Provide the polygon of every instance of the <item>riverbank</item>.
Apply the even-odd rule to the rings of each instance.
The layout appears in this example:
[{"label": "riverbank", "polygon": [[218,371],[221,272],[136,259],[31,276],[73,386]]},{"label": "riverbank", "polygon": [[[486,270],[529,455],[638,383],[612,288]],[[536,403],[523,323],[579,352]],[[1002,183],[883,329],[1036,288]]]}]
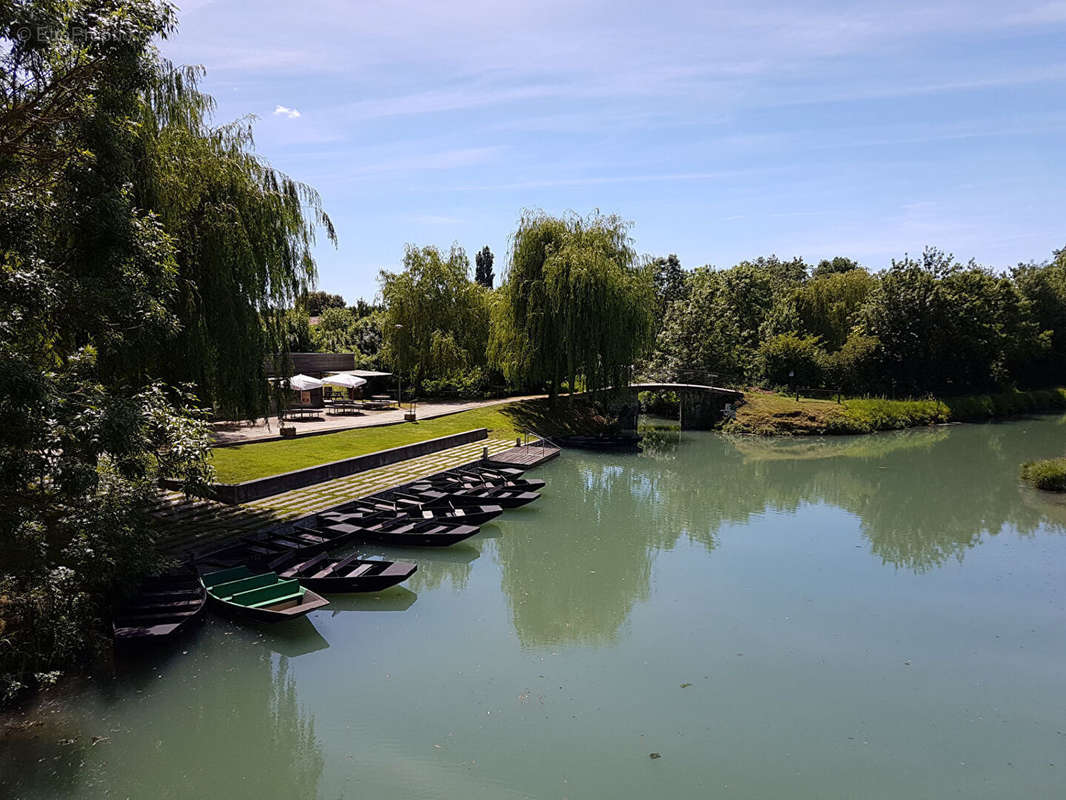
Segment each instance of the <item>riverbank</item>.
[{"label": "riverbank", "polygon": [[1012,417],[1030,413],[1048,413],[1066,410],[1066,387],[1045,390],[1017,391],[939,399],[893,400],[881,398],[847,398],[840,402],[804,397],[797,398],[769,392],[748,391],[735,416],[722,427],[725,432],[769,436],[836,435],[868,433],[955,422],[970,422]]},{"label": "riverbank", "polygon": [[293,439],[285,439],[216,448],[212,450],[212,464],[219,482],[237,483],[480,428],[487,428],[489,438],[515,439],[531,432],[551,437],[575,433],[593,433],[609,428],[609,421],[598,414],[594,405],[582,400],[561,399],[553,406],[544,400],[517,399],[512,401],[410,423],[358,428]]}]

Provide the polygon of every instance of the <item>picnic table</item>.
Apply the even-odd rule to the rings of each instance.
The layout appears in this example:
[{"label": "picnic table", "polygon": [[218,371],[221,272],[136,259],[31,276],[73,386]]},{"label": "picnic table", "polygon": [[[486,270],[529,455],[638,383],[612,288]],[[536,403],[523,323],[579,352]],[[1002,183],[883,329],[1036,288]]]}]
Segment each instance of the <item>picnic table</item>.
[{"label": "picnic table", "polygon": [[332,414],[358,414],[360,406],[356,401],[347,399],[336,399],[329,402],[326,407],[327,413]]},{"label": "picnic table", "polygon": [[319,416],[322,410],[321,408],[316,408],[305,406],[297,406],[284,409],[279,416],[282,419],[293,419],[297,418],[302,419],[310,417],[313,418]]},{"label": "picnic table", "polygon": [[363,408],[379,410],[392,408],[395,402],[390,395],[373,395],[370,399],[363,402]]}]

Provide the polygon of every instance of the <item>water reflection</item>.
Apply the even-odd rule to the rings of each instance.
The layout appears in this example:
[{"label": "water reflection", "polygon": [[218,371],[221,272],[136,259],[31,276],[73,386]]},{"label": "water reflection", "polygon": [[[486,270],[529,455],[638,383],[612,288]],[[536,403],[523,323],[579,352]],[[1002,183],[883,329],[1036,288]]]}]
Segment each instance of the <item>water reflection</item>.
[{"label": "water reflection", "polygon": [[1018,466],[1025,460],[1062,450],[1059,442],[1036,433],[1049,428],[1047,419],[1001,425],[955,426],[921,431],[813,442],[732,441],[732,446],[744,459],[736,468],[745,479],[761,478],[767,486],[767,505],[789,508],[801,502],[826,502],[856,515],[872,551],[887,564],[923,573],[951,559],[962,560],[966,552],[985,538],[1009,529],[1026,536],[1043,527],[1061,531],[1061,515],[1052,514],[1053,506],[1045,502],[1024,502],[1017,476]]},{"label": "water reflection", "polygon": [[[150,797],[154,798],[316,796],[324,762],[313,718],[301,710],[289,658],[272,652],[285,637],[257,637],[255,630],[230,630],[224,625],[209,625],[203,636],[211,641],[198,643],[206,650],[225,650],[225,666],[203,669],[190,653],[165,658],[153,668],[144,663],[107,684],[78,690],[79,702],[62,701],[63,715],[52,716],[42,709],[35,715],[48,721],[20,736],[0,738],[0,785],[19,798],[92,797]],[[291,637],[292,642],[307,641],[306,630]],[[50,768],[26,768],[27,764],[48,764]],[[121,768],[134,763],[137,769]]]},{"label": "water reflection", "polygon": [[395,586],[384,591],[375,593],[333,594],[329,595],[330,605],[323,613],[328,613],[332,616],[351,611],[404,611],[411,607],[419,596],[414,592],[401,586]]},{"label": "water reflection", "polygon": [[248,630],[258,632],[257,644],[287,658],[296,658],[329,648],[329,643],[307,617],[267,625],[250,626]]},{"label": "water reflection", "polygon": [[1016,470],[1022,461],[1060,452],[1059,428],[1047,419],[1016,422],[1008,426],[953,426],[860,437],[778,440],[660,431],[645,439],[641,455],[607,456],[570,451],[543,471],[549,485],[536,515],[526,520],[507,520],[507,533],[497,542],[504,590],[510,603],[516,633],[525,647],[614,641],[635,604],[649,598],[651,569],[656,553],[673,548],[681,537],[713,551],[724,526],[739,526],[770,512],[781,516],[781,525],[795,524],[793,516],[804,505],[827,504],[854,515],[871,551],[885,564],[922,574],[964,554],[985,538],[1010,530],[1026,536],[1042,527],[1062,532],[1066,504],[1049,501],[1019,487]]},{"label": "water reflection", "polygon": [[406,585],[412,592],[419,593],[439,589],[447,583],[456,593],[466,588],[471,572],[473,562],[481,556],[480,546],[475,538],[446,548],[410,548],[406,549],[390,548],[385,551],[384,557],[390,560],[412,561],[418,564],[418,570],[406,581]]}]

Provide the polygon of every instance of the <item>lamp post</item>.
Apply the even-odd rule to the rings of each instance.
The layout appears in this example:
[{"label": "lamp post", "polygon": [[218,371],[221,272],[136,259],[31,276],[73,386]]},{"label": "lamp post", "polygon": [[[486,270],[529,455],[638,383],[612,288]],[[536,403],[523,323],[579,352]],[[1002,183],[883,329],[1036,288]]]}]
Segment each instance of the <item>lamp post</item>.
[{"label": "lamp post", "polygon": [[[397,348],[397,399],[398,409],[402,410],[402,363],[399,352],[399,348]],[[398,333],[405,327],[401,324],[397,323],[394,326]]]}]

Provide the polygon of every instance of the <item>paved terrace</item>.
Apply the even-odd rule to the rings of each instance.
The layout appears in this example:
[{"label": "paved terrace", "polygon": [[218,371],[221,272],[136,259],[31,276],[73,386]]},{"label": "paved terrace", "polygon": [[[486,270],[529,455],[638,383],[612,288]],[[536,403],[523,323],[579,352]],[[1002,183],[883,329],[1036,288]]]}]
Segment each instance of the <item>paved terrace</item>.
[{"label": "paved terrace", "polygon": [[[294,420],[290,424],[296,427],[297,436],[313,433],[332,432],[357,428],[363,428],[403,422],[404,409],[362,411],[359,415],[328,415],[323,408],[320,419]],[[253,424],[245,422],[218,422],[212,427],[217,444],[244,444],[253,442],[280,439],[278,417],[269,417]],[[417,404],[416,411],[419,419],[424,420],[478,408],[547,397],[544,395],[529,395],[477,401],[430,401]]]},{"label": "paved terrace", "polygon": [[245,505],[228,505],[208,500],[187,498],[179,492],[164,492],[154,512],[171,535],[163,545],[166,552],[176,554],[210,541],[252,532],[277,522],[292,520],[443,471],[476,461],[481,457],[483,448],[487,448],[491,456],[515,446],[513,440],[497,439],[483,440],[261,499]]}]

